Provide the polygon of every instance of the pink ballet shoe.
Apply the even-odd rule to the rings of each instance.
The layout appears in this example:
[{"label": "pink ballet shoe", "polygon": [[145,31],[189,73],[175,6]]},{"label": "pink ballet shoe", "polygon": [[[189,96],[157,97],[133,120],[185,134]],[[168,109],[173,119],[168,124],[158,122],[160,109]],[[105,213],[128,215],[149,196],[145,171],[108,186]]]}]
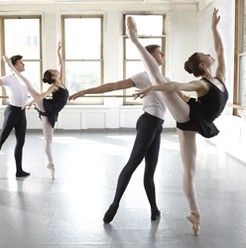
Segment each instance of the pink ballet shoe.
[{"label": "pink ballet shoe", "polygon": [[55,173],[55,168],[53,163],[49,163],[47,166],[47,167],[50,171],[52,178],[53,179],[54,179]]},{"label": "pink ballet shoe", "polygon": [[186,217],[192,224],[192,229],[193,235],[198,235],[200,231],[200,216],[198,212],[193,212],[191,211]]},{"label": "pink ballet shoe", "polygon": [[132,41],[133,42],[137,42],[138,40],[137,33],[137,29],[136,24],[133,18],[134,17],[128,16],[127,19],[127,23],[126,23],[128,35],[129,37]]}]

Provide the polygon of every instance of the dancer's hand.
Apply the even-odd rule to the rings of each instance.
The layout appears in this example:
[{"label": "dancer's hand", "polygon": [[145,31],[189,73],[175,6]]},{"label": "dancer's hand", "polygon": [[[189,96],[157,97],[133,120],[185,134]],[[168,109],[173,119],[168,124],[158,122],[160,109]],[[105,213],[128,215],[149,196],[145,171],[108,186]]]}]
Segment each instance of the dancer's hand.
[{"label": "dancer's hand", "polygon": [[68,99],[69,101],[77,99],[79,97],[81,97],[85,95],[84,91],[80,91],[68,97]]},{"label": "dancer's hand", "polygon": [[128,15],[126,24],[127,32],[129,37],[133,43],[137,43],[138,41],[137,33],[137,29],[136,24],[133,17],[129,16]]},{"label": "dancer's hand", "polygon": [[150,86],[142,90],[140,90],[136,93],[133,94],[134,98],[134,100],[138,98],[138,97],[142,98],[149,94],[153,89],[153,86]]},{"label": "dancer's hand", "polygon": [[32,102],[28,103],[22,107],[22,110],[27,109],[29,110],[30,108],[33,104],[31,103]]},{"label": "dancer's hand", "polygon": [[58,41],[58,46],[57,51],[59,52],[61,49],[63,45],[61,41]]},{"label": "dancer's hand", "polygon": [[220,15],[219,17],[218,14],[219,9],[214,8],[213,14],[212,17],[212,22],[211,26],[212,24],[211,28],[214,29],[216,28],[218,23],[219,23],[220,19]]}]

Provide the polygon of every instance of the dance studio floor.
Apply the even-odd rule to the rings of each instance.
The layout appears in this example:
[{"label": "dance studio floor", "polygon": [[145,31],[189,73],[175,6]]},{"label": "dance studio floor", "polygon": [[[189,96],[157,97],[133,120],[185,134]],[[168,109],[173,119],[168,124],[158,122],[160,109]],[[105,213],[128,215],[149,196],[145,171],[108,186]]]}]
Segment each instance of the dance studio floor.
[{"label": "dance studio floor", "polygon": [[193,236],[191,232],[191,225],[185,218],[188,208],[186,200],[182,191],[182,168],[179,157],[177,137],[174,131],[163,131],[159,161],[155,176],[158,205],[162,213],[161,218],[157,221],[150,221],[150,210],[143,186],[143,164],[136,170],[122,199],[120,207],[114,220],[109,224],[103,224],[102,218],[113,198],[115,188],[118,175],[128,158],[131,150],[135,135],[135,130],[107,131],[67,131],[55,130],[53,149],[56,167],[56,179],[52,180],[46,167],[46,161],[43,149],[43,137],[40,131],[28,131],[24,153],[24,169],[31,172],[31,176],[25,179],[15,179],[14,147],[15,139],[12,134],[4,145],[0,154],[0,248],[9,248],[99,248],[246,248],[246,164],[224,153],[204,139],[198,137],[197,188],[198,200],[202,217],[201,232],[199,236]]}]

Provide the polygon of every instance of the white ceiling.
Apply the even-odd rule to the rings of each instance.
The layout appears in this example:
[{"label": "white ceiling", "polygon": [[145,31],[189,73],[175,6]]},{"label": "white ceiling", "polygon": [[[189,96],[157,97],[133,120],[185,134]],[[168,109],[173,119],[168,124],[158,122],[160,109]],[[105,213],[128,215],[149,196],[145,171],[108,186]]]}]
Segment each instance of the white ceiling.
[{"label": "white ceiling", "polygon": [[96,2],[101,3],[105,2],[114,3],[136,3],[141,2],[152,3],[150,2],[157,3],[181,3],[185,4],[198,3],[200,4],[201,3],[211,2],[211,0],[41,0],[43,1],[37,0],[0,0],[0,3],[9,4],[19,3],[28,4],[26,3],[36,4],[34,3],[40,4],[45,2],[46,3],[65,3],[63,2],[70,3],[79,3]]}]

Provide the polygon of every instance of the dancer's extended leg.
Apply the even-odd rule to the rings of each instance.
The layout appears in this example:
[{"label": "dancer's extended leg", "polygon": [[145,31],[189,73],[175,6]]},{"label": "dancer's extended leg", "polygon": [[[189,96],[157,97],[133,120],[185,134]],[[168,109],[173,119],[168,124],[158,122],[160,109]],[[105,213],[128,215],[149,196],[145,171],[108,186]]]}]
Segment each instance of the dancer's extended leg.
[{"label": "dancer's extended leg", "polygon": [[[137,32],[136,25],[134,21],[131,17],[128,17],[127,22],[128,33],[129,37],[135,45],[140,53],[141,59],[148,74],[151,80],[152,84],[158,84],[167,82],[168,81],[164,78],[159,69],[159,66],[157,62],[154,58],[139,41],[137,36]],[[170,112],[176,121],[182,123],[182,122],[186,122],[190,119],[189,116],[189,105],[182,100],[175,92],[171,93],[161,92],[159,94],[164,100]]]}]

